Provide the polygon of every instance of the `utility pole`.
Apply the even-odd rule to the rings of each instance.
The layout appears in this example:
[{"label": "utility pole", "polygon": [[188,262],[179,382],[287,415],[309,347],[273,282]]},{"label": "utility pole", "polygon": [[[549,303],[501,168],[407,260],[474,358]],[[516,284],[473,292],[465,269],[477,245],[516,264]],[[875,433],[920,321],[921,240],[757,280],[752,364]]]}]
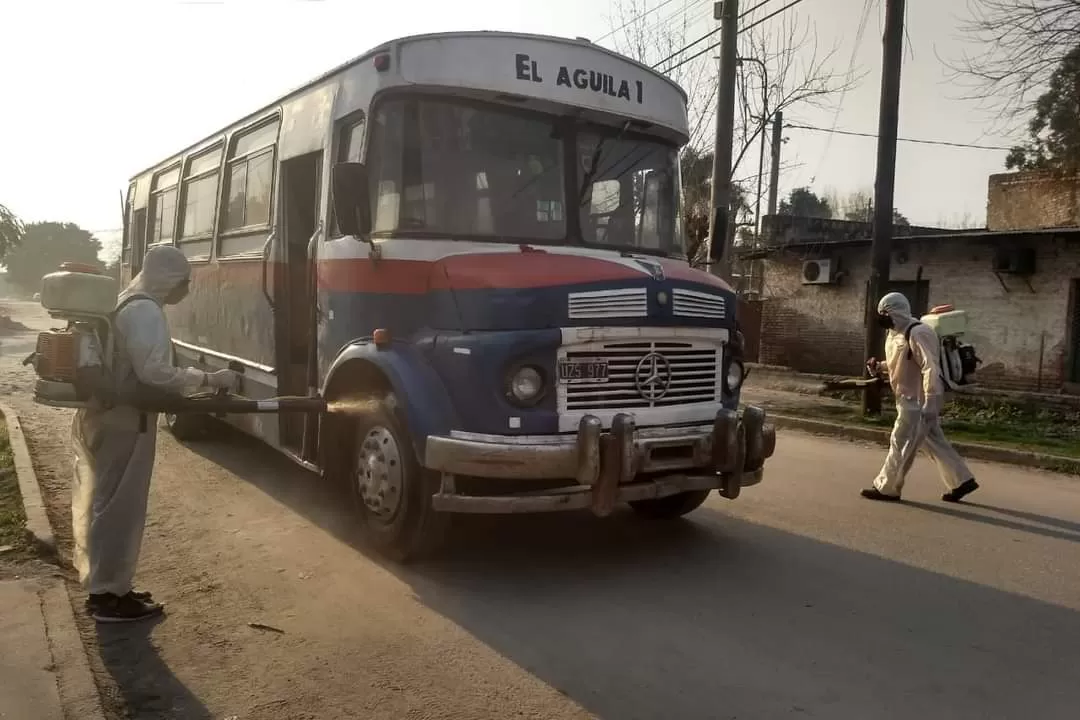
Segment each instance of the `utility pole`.
[{"label": "utility pole", "polygon": [[718,102],[716,114],[716,136],[715,140],[709,239],[709,261],[718,265],[714,270],[715,274],[730,280],[732,263],[730,208],[731,204],[731,173],[734,118],[735,89],[737,69],[738,0],[724,0],[714,3],[714,19],[721,21],[721,47],[718,77]]},{"label": "utility pole", "polygon": [[[867,300],[865,357],[881,357],[884,330],[876,323],[876,304],[886,289],[889,279],[892,244],[896,154],[903,45],[905,0],[885,0],[885,23],[883,41],[883,60],[880,99],[876,178],[873,209],[873,231],[871,255],[871,268]],[[878,384],[866,385],[863,395],[863,414],[876,415],[881,413],[881,393]]]},{"label": "utility pole", "polygon": [[783,126],[783,111],[776,111],[773,117],[771,154],[770,182],[768,200],[768,216],[775,216],[777,211],[778,197],[778,185]]}]

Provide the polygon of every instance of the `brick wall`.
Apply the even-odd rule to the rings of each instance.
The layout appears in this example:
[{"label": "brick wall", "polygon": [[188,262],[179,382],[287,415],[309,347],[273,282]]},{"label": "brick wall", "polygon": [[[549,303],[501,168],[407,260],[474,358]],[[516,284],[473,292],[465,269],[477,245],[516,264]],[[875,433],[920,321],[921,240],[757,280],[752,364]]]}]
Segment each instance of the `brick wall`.
[{"label": "brick wall", "polygon": [[1064,176],[1052,171],[1031,171],[991,175],[989,179],[987,206],[987,229],[992,230],[1018,230],[1076,226],[1080,225],[1080,214],[1078,190],[1079,177],[1075,175]]},{"label": "brick wall", "polygon": [[802,285],[802,261],[819,257],[817,253],[791,253],[769,259],[765,264],[764,285],[764,302],[759,356],[761,363],[793,367],[801,371],[846,374],[858,374],[863,364],[863,329],[865,285],[868,278],[869,249],[860,249],[830,254],[847,274],[839,285]]},{"label": "brick wall", "polygon": [[[1080,244],[1049,238],[1039,245],[1036,274],[1030,278],[1034,294],[1022,278],[1003,275],[1008,292],[991,271],[993,246],[973,240],[935,240],[909,241],[905,247],[906,259],[902,264],[894,253],[891,280],[913,281],[922,266],[922,279],[929,282],[929,306],[950,303],[968,312],[970,330],[966,340],[975,345],[983,362],[979,382],[991,387],[1031,391],[1040,387],[1040,350],[1042,346],[1041,389],[1057,391],[1067,378],[1070,282],[1080,278]],[[760,356],[763,363],[790,366],[801,371],[858,375],[863,362],[863,324],[866,282],[868,278],[869,248],[839,249],[831,253],[849,273],[839,285],[808,286],[801,283],[801,262],[822,254],[788,253],[765,262],[765,295]]]}]

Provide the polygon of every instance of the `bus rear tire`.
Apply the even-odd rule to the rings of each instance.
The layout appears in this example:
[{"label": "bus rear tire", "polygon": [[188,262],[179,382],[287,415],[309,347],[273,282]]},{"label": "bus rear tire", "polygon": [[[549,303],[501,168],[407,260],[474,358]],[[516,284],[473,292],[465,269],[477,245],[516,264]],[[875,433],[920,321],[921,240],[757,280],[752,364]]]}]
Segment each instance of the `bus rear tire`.
[{"label": "bus rear tire", "polygon": [[710,490],[698,490],[685,492],[661,498],[633,501],[629,503],[633,510],[643,516],[652,519],[669,519],[681,517],[695,510],[703,504],[708,497]]},{"label": "bus rear tire", "polygon": [[165,427],[176,440],[183,442],[195,441],[206,439],[209,435],[209,418],[203,415],[184,413],[163,413],[163,420]]},{"label": "bus rear tire", "polygon": [[365,540],[381,554],[397,562],[404,563],[431,557],[442,543],[448,524],[448,517],[432,508],[432,497],[438,489],[439,477],[419,464],[410,435],[404,430],[405,424],[394,410],[396,403],[391,395],[383,399],[370,413],[347,424],[345,447],[349,461],[342,463],[351,498]]}]

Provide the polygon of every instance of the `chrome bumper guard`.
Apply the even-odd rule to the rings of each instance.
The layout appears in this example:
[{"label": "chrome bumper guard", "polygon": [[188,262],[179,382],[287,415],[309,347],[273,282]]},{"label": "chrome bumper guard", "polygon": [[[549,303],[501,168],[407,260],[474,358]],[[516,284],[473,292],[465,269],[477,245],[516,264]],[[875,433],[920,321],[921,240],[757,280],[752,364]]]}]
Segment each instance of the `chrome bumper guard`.
[{"label": "chrome bumper guard", "polygon": [[[526,513],[590,508],[598,516],[610,515],[617,503],[664,497],[687,491],[717,489],[724,498],[737,499],[742,488],[761,483],[765,461],[775,453],[776,428],[766,422],[765,410],[748,405],[740,415],[732,410],[720,409],[711,425],[677,428],[635,428],[632,415],[616,414],[609,432],[603,432],[600,419],[589,414],[582,418],[577,434],[569,439],[525,444],[429,435],[424,466],[442,474],[442,488],[433,498],[433,507],[438,511],[472,513]],[[463,495],[455,492],[455,475],[514,480],[540,480],[565,479],[573,483],[564,487],[533,492],[488,496]],[[634,482],[639,474],[649,474],[649,479]]]}]

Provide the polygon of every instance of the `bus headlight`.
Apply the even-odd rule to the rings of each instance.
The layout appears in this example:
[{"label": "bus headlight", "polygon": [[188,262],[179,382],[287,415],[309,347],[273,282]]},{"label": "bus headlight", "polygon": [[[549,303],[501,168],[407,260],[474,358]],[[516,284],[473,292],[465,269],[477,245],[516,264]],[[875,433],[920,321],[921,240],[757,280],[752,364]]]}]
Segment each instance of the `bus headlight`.
[{"label": "bus headlight", "polygon": [[745,370],[743,365],[740,361],[733,360],[728,365],[724,381],[726,389],[730,393],[734,393],[738,391],[743,381],[745,374]]},{"label": "bus headlight", "polygon": [[509,394],[511,399],[521,404],[529,404],[536,400],[542,392],[544,387],[543,377],[539,370],[531,366],[524,366],[517,369],[511,376],[509,380]]}]

